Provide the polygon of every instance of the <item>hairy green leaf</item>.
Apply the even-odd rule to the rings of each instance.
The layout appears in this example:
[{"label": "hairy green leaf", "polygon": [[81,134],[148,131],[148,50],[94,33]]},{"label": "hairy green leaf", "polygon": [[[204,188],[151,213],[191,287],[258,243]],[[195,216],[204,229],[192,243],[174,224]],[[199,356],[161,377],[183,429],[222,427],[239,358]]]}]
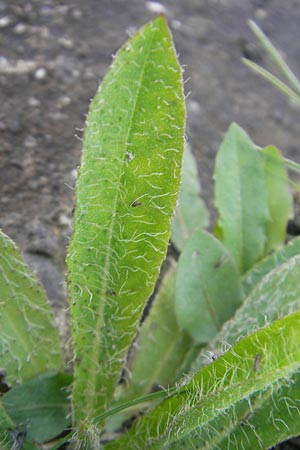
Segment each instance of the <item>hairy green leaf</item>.
[{"label": "hairy green leaf", "polygon": [[179,259],[176,280],[175,299],[175,311],[179,325],[199,343],[206,343],[217,334],[223,322],[229,319],[242,301],[243,295],[239,275],[232,257],[223,245],[216,238],[204,231],[195,231],[189,239]]},{"label": "hairy green leaf", "polygon": [[174,295],[175,283],[176,265],[174,262],[164,277],[152,304],[149,314],[146,318],[141,327],[132,357],[132,362],[129,367],[130,375],[128,382],[128,386],[124,394],[126,399],[137,398],[151,391],[152,387],[163,386],[167,387],[171,384],[179,380],[183,375],[182,370],[182,363],[185,359],[186,354],[192,344],[191,338],[184,332],[180,330],[175,316],[174,307]]},{"label": "hairy green leaf", "polygon": [[[192,448],[189,443],[197,440],[197,448],[205,448],[207,442],[203,441],[202,432],[206,437],[211,420],[225,416],[230,408],[257,392],[269,389],[286,379],[290,379],[300,370],[300,348],[298,344],[300,336],[300,312],[291,315],[279,320],[249,336],[245,337],[230,350],[211,364],[205,367],[174,395],[164,401],[146,416],[137,421],[126,435],[108,444],[104,449],[111,450],[123,448],[138,449],[181,449]],[[219,435],[220,429],[210,430],[212,436]]]},{"label": "hairy green leaf", "polygon": [[232,124],[228,131],[217,155],[214,175],[215,183],[215,204],[219,212],[218,227],[220,238],[232,255],[241,273],[245,272],[264,255],[267,238],[267,229],[270,219],[270,215],[268,207],[268,195],[266,187],[264,161],[256,147],[244,131],[237,124]]},{"label": "hairy green leaf", "polygon": [[251,398],[239,405],[238,411],[232,411],[229,426],[224,433],[220,436],[221,442],[206,448],[225,450],[233,447],[237,450],[243,450],[262,449],[267,450],[279,443],[288,439],[299,435],[300,405],[300,376],[298,372],[288,380],[284,381],[265,391],[250,397]]},{"label": "hairy green leaf", "polygon": [[246,298],[250,293],[266,275],[274,269],[294,256],[300,254],[300,237],[298,237],[289,242],[287,245],[274,252],[256,264],[248,271],[243,275],[242,279],[242,283],[245,296]]},{"label": "hairy green leaf", "polygon": [[70,375],[59,373],[48,373],[39,376],[23,384],[18,385],[3,395],[2,400],[4,406],[7,412],[14,422],[19,427],[23,427],[26,432],[26,436],[31,439],[40,442],[46,442],[60,434],[70,425],[70,411],[69,390],[72,379]]},{"label": "hairy green leaf", "polygon": [[54,370],[63,370],[63,361],[59,343],[58,332],[54,323],[54,318],[44,290],[23,260],[16,246],[5,234],[0,231],[0,303],[1,307],[0,322],[0,368],[6,371],[6,382],[11,385],[27,381],[33,377],[44,372]]},{"label": "hairy green leaf", "polygon": [[[217,335],[209,344],[208,350],[216,354],[222,353],[225,343],[225,348],[233,344],[243,336],[250,332],[252,332],[273,321],[298,310],[300,306],[300,255],[296,255],[274,269],[265,276],[247,298],[231,320],[225,323],[223,327]],[[207,361],[207,351],[203,351],[195,360],[192,367],[193,372],[199,370]]]},{"label": "hairy green leaf", "polygon": [[189,147],[187,145],[184,150],[182,173],[182,178],[178,203],[172,223],[171,240],[177,249],[177,250],[182,251],[187,240],[193,231],[208,227],[209,223],[209,214],[204,202],[200,196],[201,192],[201,188],[200,181],[197,170],[197,163]]},{"label": "hairy green leaf", "polygon": [[263,157],[265,170],[265,177],[268,199],[268,204],[271,220],[268,224],[267,229],[267,240],[265,248],[265,254],[278,248],[283,245],[286,238],[286,228],[288,220],[292,217],[292,198],[289,191],[289,182],[284,160],[279,150],[273,146],[269,146],[260,150]]},{"label": "hairy green leaf", "polygon": [[170,34],[164,18],[160,16],[144,27],[121,48],[91,105],[85,130],[83,154],[77,188],[77,204],[75,214],[74,234],[68,252],[67,262],[75,358],[74,364],[75,376],[73,398],[75,422],[106,410],[111,400],[129,347],[136,333],[145,302],[153,290],[162,260],[165,256],[170,232],[170,224],[178,196],[184,139],[184,123],[185,115],[181,72]]}]

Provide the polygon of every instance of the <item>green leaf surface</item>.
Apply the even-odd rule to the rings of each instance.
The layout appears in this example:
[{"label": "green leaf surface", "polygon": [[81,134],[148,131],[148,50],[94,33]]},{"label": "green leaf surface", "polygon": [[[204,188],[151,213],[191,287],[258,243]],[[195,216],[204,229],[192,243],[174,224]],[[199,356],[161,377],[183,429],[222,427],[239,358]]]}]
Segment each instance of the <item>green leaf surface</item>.
[{"label": "green leaf surface", "polygon": [[199,343],[206,343],[217,334],[223,322],[230,318],[242,301],[243,295],[239,275],[232,257],[223,245],[216,238],[204,231],[195,231],[187,242],[179,260],[176,279],[175,298],[175,310],[178,323],[182,329],[188,333]]},{"label": "green leaf surface", "polygon": [[242,284],[245,297],[247,297],[250,293],[261,281],[266,275],[274,269],[294,256],[300,254],[300,236],[291,241],[285,246],[274,252],[256,264],[248,271],[243,275],[242,280]]},{"label": "green leaf surface", "polygon": [[175,285],[176,265],[174,261],[169,270],[164,277],[152,304],[149,314],[146,318],[142,325],[137,341],[134,346],[135,351],[132,356],[132,362],[129,367],[130,376],[128,382],[128,386],[124,394],[126,400],[139,397],[148,393],[154,387],[162,386],[167,387],[180,379],[183,375],[182,368],[182,364],[190,347],[193,343],[192,339],[184,332],[180,330],[175,316],[174,305],[175,296],[174,295]]},{"label": "green leaf surface", "polygon": [[69,390],[72,379],[70,375],[59,373],[48,373],[39,376],[23,384],[16,386],[5,394],[2,398],[3,404],[7,412],[17,426],[25,428],[27,437],[38,442],[45,442],[54,438],[63,432],[70,424],[70,409]]},{"label": "green leaf surface", "polygon": [[87,417],[91,418],[107,409],[112,397],[129,347],[136,334],[145,302],[153,290],[160,266],[166,253],[170,231],[170,225],[178,195],[184,139],[184,126],[185,114],[181,71],[169,31],[164,18],[160,16],[143,28],[120,49],[90,108],[84,136],[84,148],[77,188],[74,234],[68,252],[67,263],[75,358],[74,364],[75,376],[73,398],[75,422]]},{"label": "green leaf surface", "polygon": [[183,250],[185,243],[193,231],[205,228],[207,228],[209,224],[209,214],[203,200],[200,196],[201,192],[201,188],[199,176],[197,170],[197,163],[189,147],[187,145],[184,150],[182,173],[182,178],[178,203],[172,223],[171,240],[179,252]]},{"label": "green leaf surface", "polygon": [[[249,333],[252,332],[273,321],[300,309],[300,254],[290,258],[287,262],[280,265],[267,274],[250,294],[231,320],[225,323],[223,327],[217,335],[209,344],[208,350],[218,355],[227,347],[234,344],[239,339]],[[195,360],[192,367],[193,372],[198,371],[207,361],[207,351],[203,351]]]},{"label": "green leaf surface", "polygon": [[265,176],[268,199],[268,206],[271,219],[267,227],[267,240],[265,248],[265,254],[278,248],[284,244],[286,237],[286,229],[288,220],[292,217],[293,212],[291,195],[289,191],[289,182],[284,160],[279,150],[273,146],[269,146],[260,150],[263,157],[265,170]]},{"label": "green leaf surface", "polygon": [[178,393],[165,400],[146,416],[136,422],[127,434],[105,446],[105,450],[111,450],[123,448],[138,449],[182,449],[193,448],[190,443],[197,441],[197,448],[206,448],[209,443],[206,439],[208,431],[212,439],[220,434],[220,429],[210,429],[210,422],[218,417],[223,418],[231,408],[238,407],[239,403],[257,392],[262,392],[290,379],[300,370],[300,348],[298,344],[300,336],[300,312],[291,315],[279,320],[251,335],[244,338],[225,354],[221,356],[211,364],[205,367],[186,385],[181,388]]},{"label": "green leaf surface", "polygon": [[58,331],[54,323],[54,316],[48,303],[44,290],[23,260],[15,245],[5,234],[0,231],[0,303],[1,307],[0,322],[0,367],[6,371],[6,382],[11,385],[27,381],[33,377],[44,372],[54,370],[63,370],[63,361],[59,343]]},{"label": "green leaf surface", "polygon": [[266,187],[264,162],[255,145],[241,128],[235,124],[231,124],[217,155],[214,174],[215,184],[215,204],[219,212],[218,231],[220,238],[232,255],[241,273],[247,270],[263,256],[267,238],[267,229],[270,219],[268,207],[268,195]]},{"label": "green leaf surface", "polygon": [[300,374],[298,372],[288,380],[259,395],[252,396],[245,402],[239,406],[239,410],[244,411],[237,415],[236,411],[231,413],[232,419],[230,423],[231,429],[227,428],[228,432],[225,437],[221,435],[221,442],[208,448],[224,450],[231,448],[238,450],[245,450],[260,449],[267,450],[280,443],[290,438],[298,436],[300,431],[299,423],[300,417],[300,410],[299,406],[300,398]]},{"label": "green leaf surface", "polygon": [[41,447],[29,440],[21,431],[17,430],[12,430],[10,431],[0,431],[0,446],[1,450],[40,450]]}]

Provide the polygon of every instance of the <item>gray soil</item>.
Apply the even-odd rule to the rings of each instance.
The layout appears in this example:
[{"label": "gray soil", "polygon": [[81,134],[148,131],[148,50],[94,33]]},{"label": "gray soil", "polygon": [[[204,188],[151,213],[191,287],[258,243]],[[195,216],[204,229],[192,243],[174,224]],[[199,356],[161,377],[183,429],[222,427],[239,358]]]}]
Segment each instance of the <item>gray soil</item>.
[{"label": "gray soil", "polygon": [[[0,0],[0,221],[0,227],[15,240],[44,284],[61,324],[65,318],[66,294],[64,282],[64,264],[65,250],[71,231],[76,169],[80,161],[82,128],[89,103],[111,61],[111,57],[132,32],[155,16],[153,3],[140,0]],[[167,0],[162,2],[172,31],[181,62],[185,67],[187,106],[187,138],[197,158],[204,196],[212,211],[213,186],[212,177],[214,156],[227,128],[232,121],[238,122],[258,145],[276,144],[286,156],[300,163],[299,140],[299,110],[271,86],[244,67],[240,60],[243,55],[266,67],[271,66],[247,26],[246,20],[251,17],[258,23],[281,51],[296,73],[300,73],[300,41],[299,36],[300,0]],[[280,448],[300,448],[295,442]]]}]

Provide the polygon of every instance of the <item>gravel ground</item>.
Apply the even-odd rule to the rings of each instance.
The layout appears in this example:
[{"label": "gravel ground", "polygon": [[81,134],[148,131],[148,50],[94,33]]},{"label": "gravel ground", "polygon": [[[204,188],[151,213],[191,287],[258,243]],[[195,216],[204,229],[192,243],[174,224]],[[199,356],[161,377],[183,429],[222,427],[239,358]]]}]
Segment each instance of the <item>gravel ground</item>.
[{"label": "gravel ground", "polygon": [[[262,27],[287,59],[297,74],[300,68],[300,41],[299,36],[300,0],[172,0],[156,3],[139,0],[30,0],[0,0],[0,204],[0,227],[15,240],[43,282],[61,323],[65,320],[66,293],[64,283],[64,256],[71,230],[76,172],[80,157],[82,128],[89,103],[111,61],[111,57],[132,32],[163,10],[167,16],[181,61],[185,68],[188,119],[187,136],[198,162],[204,196],[211,209],[213,192],[212,175],[214,156],[228,126],[233,121],[237,121],[251,136],[258,145],[276,144],[286,156],[300,162],[298,128],[299,110],[280,94],[242,65],[239,58],[246,56],[266,67],[271,67],[247,27],[246,20],[251,17]],[[282,448],[300,448],[300,444],[291,444]]]}]

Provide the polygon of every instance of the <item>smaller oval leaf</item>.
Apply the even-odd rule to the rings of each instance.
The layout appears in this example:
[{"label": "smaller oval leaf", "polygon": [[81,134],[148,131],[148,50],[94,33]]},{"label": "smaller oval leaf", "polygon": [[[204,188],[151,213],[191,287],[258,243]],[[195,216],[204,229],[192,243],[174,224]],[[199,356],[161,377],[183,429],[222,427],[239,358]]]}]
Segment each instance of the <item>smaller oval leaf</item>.
[{"label": "smaller oval leaf", "polygon": [[286,228],[288,220],[292,217],[293,210],[292,205],[292,198],[289,189],[289,182],[284,160],[279,150],[273,146],[269,146],[261,149],[261,154],[263,158],[264,164],[266,188],[267,188],[268,206],[271,219],[267,226],[267,240],[265,248],[265,253],[267,253],[278,248],[283,245],[286,238]]},{"label": "smaller oval leaf", "polygon": [[38,442],[46,442],[54,438],[60,434],[71,424],[70,411],[69,389],[72,381],[72,376],[62,373],[48,373],[39,376],[23,384],[16,386],[5,394],[2,398],[5,409],[14,422],[19,426],[25,427],[27,437]]},{"label": "smaller oval leaf", "polygon": [[199,176],[197,170],[197,163],[189,147],[186,145],[184,152],[183,158],[182,177],[178,203],[172,223],[171,234],[171,240],[179,252],[182,251],[187,240],[193,231],[208,227],[209,223],[209,214],[204,202],[200,196],[201,192],[201,188]]},{"label": "smaller oval leaf", "polygon": [[176,300],[175,305],[176,314],[179,325],[199,343],[206,343],[217,334],[223,322],[229,319],[242,301],[243,295],[239,276],[232,257],[226,249],[216,238],[204,231],[195,231],[187,242],[179,260],[176,281],[175,296]]},{"label": "smaller oval leaf", "polygon": [[264,162],[257,148],[245,132],[236,124],[232,124],[228,131],[216,157],[214,177],[215,181],[215,204],[219,213],[219,217],[217,227],[220,238],[233,257],[241,274],[248,269],[264,255],[267,238],[267,229],[270,218],[266,185]]}]

